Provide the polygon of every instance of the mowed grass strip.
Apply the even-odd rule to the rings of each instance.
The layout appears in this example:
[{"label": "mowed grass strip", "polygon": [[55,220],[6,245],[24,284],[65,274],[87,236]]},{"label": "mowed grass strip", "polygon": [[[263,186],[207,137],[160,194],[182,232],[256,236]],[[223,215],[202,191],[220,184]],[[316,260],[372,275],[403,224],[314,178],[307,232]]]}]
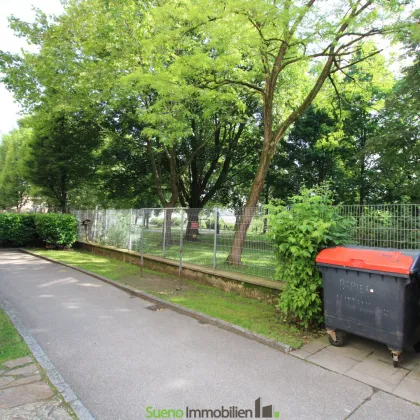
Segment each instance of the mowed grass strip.
[{"label": "mowed grass strip", "polygon": [[174,282],[173,290],[160,292],[143,286],[139,267],[129,263],[83,251],[76,250],[64,251],[42,250],[30,250],[36,253],[98,274],[118,282],[124,283],[124,277],[130,277],[130,285],[133,286],[133,276],[137,276],[135,284],[138,289],[155,295],[160,298],[203,313],[210,316],[226,321],[267,337],[289,345],[294,348],[298,348],[311,337],[309,333],[287,323],[282,322],[281,318],[274,305],[254,299],[240,296],[233,292],[228,292],[187,280],[183,280],[187,286],[186,290],[175,291],[179,278],[151,270],[143,270],[145,278],[149,274],[165,278],[172,277]]},{"label": "mowed grass strip", "polygon": [[26,344],[23,340],[4,311],[0,309],[0,365],[9,360],[15,359],[29,355],[30,353],[29,349]]}]

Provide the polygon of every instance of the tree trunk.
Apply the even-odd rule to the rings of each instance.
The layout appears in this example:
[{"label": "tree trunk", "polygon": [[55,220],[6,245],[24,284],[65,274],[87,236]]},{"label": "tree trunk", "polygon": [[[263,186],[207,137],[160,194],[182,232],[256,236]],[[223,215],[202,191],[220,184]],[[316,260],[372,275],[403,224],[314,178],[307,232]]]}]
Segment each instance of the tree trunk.
[{"label": "tree trunk", "polygon": [[[266,184],[265,195],[265,205],[267,206],[269,203],[269,194],[270,180],[270,176],[268,172],[267,174]],[[268,210],[269,209],[265,208],[264,213],[265,216],[263,220],[263,234],[265,234],[267,233],[268,221]]]},{"label": "tree trunk", "polygon": [[172,235],[171,231],[172,223],[172,217],[173,209],[163,209],[166,214],[164,225],[164,227],[162,231],[162,244],[164,241],[165,245],[165,248],[170,247],[172,243]]},{"label": "tree trunk", "polygon": [[201,209],[197,208],[191,209],[186,210],[188,219],[185,238],[186,241],[196,241],[198,240],[199,230],[199,216]]},{"label": "tree trunk", "polygon": [[[264,92],[264,107],[263,111],[264,127],[264,142],[259,164],[244,211],[240,225],[236,231],[231,250],[227,262],[231,264],[240,264],[242,251],[244,246],[247,232],[263,189],[265,179],[271,162],[275,152],[277,143],[284,135],[286,131],[307,109],[315,98],[329,74],[334,60],[334,48],[330,47],[330,55],[313,87],[303,101],[301,105],[290,114],[278,128],[274,133],[272,129],[273,109],[274,94],[278,77],[281,67],[282,61],[287,51],[287,43],[283,43],[279,50],[273,72],[267,74],[266,85]],[[344,31],[347,27],[349,23],[345,22],[340,28],[340,32]]]},{"label": "tree trunk", "polygon": [[67,203],[67,194],[65,191],[60,198],[60,208],[62,213],[65,214],[68,212]]},{"label": "tree trunk", "polygon": [[235,234],[230,253],[227,260],[228,263],[237,265],[241,264],[241,256],[246,237],[247,232],[252,220],[253,216],[264,186],[264,181],[275,151],[275,145],[274,140],[270,139],[266,140],[261,154],[259,166],[255,176],[247,202],[243,210],[239,223],[235,227]]}]

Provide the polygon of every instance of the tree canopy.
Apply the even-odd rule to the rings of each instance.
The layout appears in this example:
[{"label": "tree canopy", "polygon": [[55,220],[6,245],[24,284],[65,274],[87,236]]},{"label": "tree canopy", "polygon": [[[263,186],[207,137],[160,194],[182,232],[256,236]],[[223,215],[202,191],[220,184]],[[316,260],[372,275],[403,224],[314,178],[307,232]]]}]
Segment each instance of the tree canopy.
[{"label": "tree canopy", "polygon": [[[49,17],[39,10],[35,23],[28,23],[11,16],[10,27],[38,49],[15,54],[0,52],[1,79],[29,116],[25,123],[32,135],[19,146],[5,135],[0,151],[0,180],[2,206],[11,206],[9,198],[32,184],[50,202],[65,210],[69,205],[93,206],[93,200],[104,206],[151,206],[200,208],[216,203],[232,206],[244,205],[229,260],[232,264],[240,264],[242,247],[256,207],[275,198],[283,198],[300,190],[303,185],[311,187],[326,180],[332,180],[337,201],[352,203],[419,201],[418,82],[418,14],[411,3],[394,0],[229,0],[218,2],[207,0],[151,1],[121,0],[68,0],[60,17]],[[15,187],[7,187],[11,163],[18,147],[23,151],[16,154],[26,178],[13,180]],[[395,58],[382,50],[393,41],[403,44],[406,55]],[[398,63],[408,57],[408,66],[401,76],[389,70],[391,60]]]}]

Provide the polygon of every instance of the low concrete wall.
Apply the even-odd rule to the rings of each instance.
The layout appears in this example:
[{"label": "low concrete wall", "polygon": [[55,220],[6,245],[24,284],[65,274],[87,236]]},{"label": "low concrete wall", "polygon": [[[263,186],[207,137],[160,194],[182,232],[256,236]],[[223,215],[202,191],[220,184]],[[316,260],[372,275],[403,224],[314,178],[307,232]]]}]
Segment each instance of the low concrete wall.
[{"label": "low concrete wall", "polygon": [[[279,292],[285,287],[283,282],[256,277],[239,273],[212,269],[188,263],[183,263],[182,277],[188,279],[204,284],[219,288],[226,291],[234,291],[240,294],[260,299],[269,299],[278,296]],[[83,249],[98,254],[114,258],[137,265],[141,265],[141,254],[137,252],[125,250],[109,246],[100,245],[95,243],[88,243],[80,241],[75,243],[75,248]],[[174,260],[167,259],[146,254],[143,256],[144,264],[144,268],[162,272],[176,276],[179,276],[179,262]]]}]

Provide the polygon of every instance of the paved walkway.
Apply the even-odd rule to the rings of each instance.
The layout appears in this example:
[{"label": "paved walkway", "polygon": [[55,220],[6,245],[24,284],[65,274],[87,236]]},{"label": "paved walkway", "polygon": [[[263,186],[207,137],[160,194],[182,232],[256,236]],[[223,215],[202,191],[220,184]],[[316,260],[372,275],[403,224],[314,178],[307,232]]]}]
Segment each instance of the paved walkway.
[{"label": "paved walkway", "polygon": [[42,370],[34,361],[32,357],[27,356],[22,358],[7,361],[1,366],[0,373],[0,419],[5,420],[19,419],[20,420],[31,420],[35,419],[42,420],[50,419],[59,420],[71,420],[73,418],[63,406],[63,402],[57,394],[49,385],[45,380]]},{"label": "paved walkway", "polygon": [[291,353],[295,356],[304,359],[333,371],[340,373],[382,390],[420,404],[420,354],[409,348],[401,354],[398,368],[393,367],[391,355],[386,346],[377,342],[354,336],[349,334],[346,345],[339,348],[330,345],[327,336],[305,345],[300,349]]},{"label": "paved walkway", "polygon": [[260,397],[263,406],[272,404],[275,411],[279,411],[281,419],[407,419],[420,418],[420,407],[355,380],[291,356],[287,356],[273,349],[166,309],[162,311],[149,311],[149,303],[84,274],[19,252],[0,252],[0,297],[7,301],[84,404],[97,419],[146,419],[146,407],[178,409],[192,408],[213,409],[231,406],[252,410],[255,400]]}]

